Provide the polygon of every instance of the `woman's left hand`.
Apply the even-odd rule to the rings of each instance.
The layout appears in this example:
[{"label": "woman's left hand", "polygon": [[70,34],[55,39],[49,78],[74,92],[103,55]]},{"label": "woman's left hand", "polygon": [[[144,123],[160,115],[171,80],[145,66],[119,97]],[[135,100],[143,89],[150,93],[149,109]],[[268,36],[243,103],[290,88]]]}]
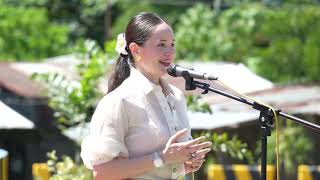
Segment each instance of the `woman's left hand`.
[{"label": "woman's left hand", "polygon": [[[199,144],[198,144],[188,147],[191,149],[195,150],[195,152],[190,154],[192,155],[191,156],[188,161],[184,162],[185,172],[187,174],[189,173],[198,171],[202,165],[202,164],[205,160],[205,157],[207,153],[211,151],[211,148],[207,148],[211,145],[211,142],[204,142]],[[203,148],[205,149],[202,149]]]},{"label": "woman's left hand", "polygon": [[[193,155],[189,160],[184,163],[185,167],[185,173],[187,174],[191,172],[195,172],[199,170],[202,165],[202,164],[205,160],[205,155],[212,150],[210,149],[212,148],[207,148],[199,150],[194,153],[192,153]],[[207,146],[212,144],[207,142],[206,142],[204,143],[203,143],[196,145],[190,148],[208,147]]]},{"label": "woman's left hand", "polygon": [[199,160],[192,161],[188,161],[184,163],[185,169],[185,174],[188,174],[189,173],[198,171],[202,165],[202,163],[206,160],[202,159],[197,159]]}]

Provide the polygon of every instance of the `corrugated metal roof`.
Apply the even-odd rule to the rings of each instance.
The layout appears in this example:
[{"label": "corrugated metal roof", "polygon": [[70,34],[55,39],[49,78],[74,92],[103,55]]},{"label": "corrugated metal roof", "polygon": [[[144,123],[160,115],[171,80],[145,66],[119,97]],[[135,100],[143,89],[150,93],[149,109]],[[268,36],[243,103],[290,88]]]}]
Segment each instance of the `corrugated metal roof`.
[{"label": "corrugated metal roof", "polygon": [[[186,67],[191,68],[198,71],[210,74],[217,77],[222,81],[229,85],[234,89],[242,93],[246,93],[258,91],[272,88],[274,86],[272,82],[268,80],[257,75],[247,68],[244,64],[240,63],[224,62],[217,61],[211,62],[207,62],[196,61],[192,62],[181,62],[180,64]],[[220,86],[222,85],[216,83],[216,81],[212,81],[208,83],[213,87],[217,87],[224,88]]]},{"label": "corrugated metal roof", "polygon": [[76,78],[75,76],[77,61],[78,63],[76,56],[74,55],[63,55],[65,56],[60,56],[52,58],[50,58],[42,62],[37,63],[23,62],[15,63],[11,63],[10,66],[14,69],[23,73],[27,76],[29,76],[33,74],[34,73],[46,73],[53,72],[61,74],[66,76],[70,78]]},{"label": "corrugated metal roof", "polygon": [[41,94],[41,86],[37,83],[31,80],[30,80],[29,76],[26,75],[22,72],[18,70],[11,66],[11,63],[0,63],[0,86],[12,91],[21,96],[28,97],[39,97]]},{"label": "corrugated metal roof", "polygon": [[228,127],[235,128],[236,128],[241,125],[239,124],[245,123],[256,120],[259,116],[259,113],[254,111],[248,112],[228,112],[216,111],[218,112],[213,112],[213,116],[207,113],[202,113],[196,112],[198,113],[189,112],[188,114],[189,118],[190,126],[193,129],[203,129],[210,130]]},{"label": "corrugated metal roof", "polygon": [[[251,108],[253,107],[247,105],[225,97],[211,93],[205,97],[201,100],[209,103],[213,111],[213,115],[197,113],[189,113],[191,127],[194,129],[213,129],[225,127],[236,127],[244,123],[248,123],[257,120],[259,116],[259,111]],[[320,115],[320,86],[301,86],[276,87],[271,89],[252,93],[248,95],[263,103],[270,105],[276,109],[280,109],[284,112],[292,115],[296,114],[315,115]]]},{"label": "corrugated metal roof", "polygon": [[64,56],[60,56],[53,58],[51,58],[43,62],[39,63],[22,62],[8,63],[0,63],[0,86],[4,87],[22,96],[27,97],[42,97],[43,95],[41,93],[43,88],[40,84],[30,79],[30,76],[34,73],[44,73],[53,72],[58,73],[70,78],[70,79],[75,78],[75,73],[76,57],[73,55],[68,55]]}]

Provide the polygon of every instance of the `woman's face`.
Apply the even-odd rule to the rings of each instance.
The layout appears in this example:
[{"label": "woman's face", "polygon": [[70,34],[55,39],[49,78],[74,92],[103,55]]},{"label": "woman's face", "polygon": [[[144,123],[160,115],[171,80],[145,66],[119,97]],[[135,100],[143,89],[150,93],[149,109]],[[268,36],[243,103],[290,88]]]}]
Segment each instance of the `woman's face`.
[{"label": "woman's face", "polygon": [[173,32],[170,26],[165,23],[161,23],[155,27],[149,38],[143,46],[139,46],[138,50],[140,57],[141,55],[141,60],[135,63],[137,69],[139,70],[150,79],[157,82],[159,78],[167,73],[167,69],[171,64],[175,56],[175,45],[174,41]]}]

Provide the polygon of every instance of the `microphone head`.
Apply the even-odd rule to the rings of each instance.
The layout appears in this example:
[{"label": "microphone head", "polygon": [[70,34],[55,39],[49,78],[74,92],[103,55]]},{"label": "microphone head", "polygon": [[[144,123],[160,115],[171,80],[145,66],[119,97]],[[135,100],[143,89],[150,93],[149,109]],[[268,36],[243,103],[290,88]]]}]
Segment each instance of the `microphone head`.
[{"label": "microphone head", "polygon": [[174,65],[169,66],[167,70],[167,73],[172,76],[177,77],[176,73],[176,69],[178,65],[172,64]]}]

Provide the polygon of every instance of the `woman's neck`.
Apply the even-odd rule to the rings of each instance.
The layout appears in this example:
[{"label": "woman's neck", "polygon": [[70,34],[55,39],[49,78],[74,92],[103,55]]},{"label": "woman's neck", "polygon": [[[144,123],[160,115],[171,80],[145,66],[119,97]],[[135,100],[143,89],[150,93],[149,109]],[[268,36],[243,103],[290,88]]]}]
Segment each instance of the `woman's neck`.
[{"label": "woman's neck", "polygon": [[150,79],[152,78],[147,77],[152,83],[156,85],[160,85],[159,80],[159,78],[155,79]]},{"label": "woman's neck", "polygon": [[155,77],[148,75],[144,74],[146,78],[154,84],[156,85],[160,85],[160,77]]},{"label": "woman's neck", "polygon": [[153,75],[153,74],[148,72],[141,69],[136,69],[143,74],[147,79],[156,85],[160,85],[160,77],[158,76]]}]

